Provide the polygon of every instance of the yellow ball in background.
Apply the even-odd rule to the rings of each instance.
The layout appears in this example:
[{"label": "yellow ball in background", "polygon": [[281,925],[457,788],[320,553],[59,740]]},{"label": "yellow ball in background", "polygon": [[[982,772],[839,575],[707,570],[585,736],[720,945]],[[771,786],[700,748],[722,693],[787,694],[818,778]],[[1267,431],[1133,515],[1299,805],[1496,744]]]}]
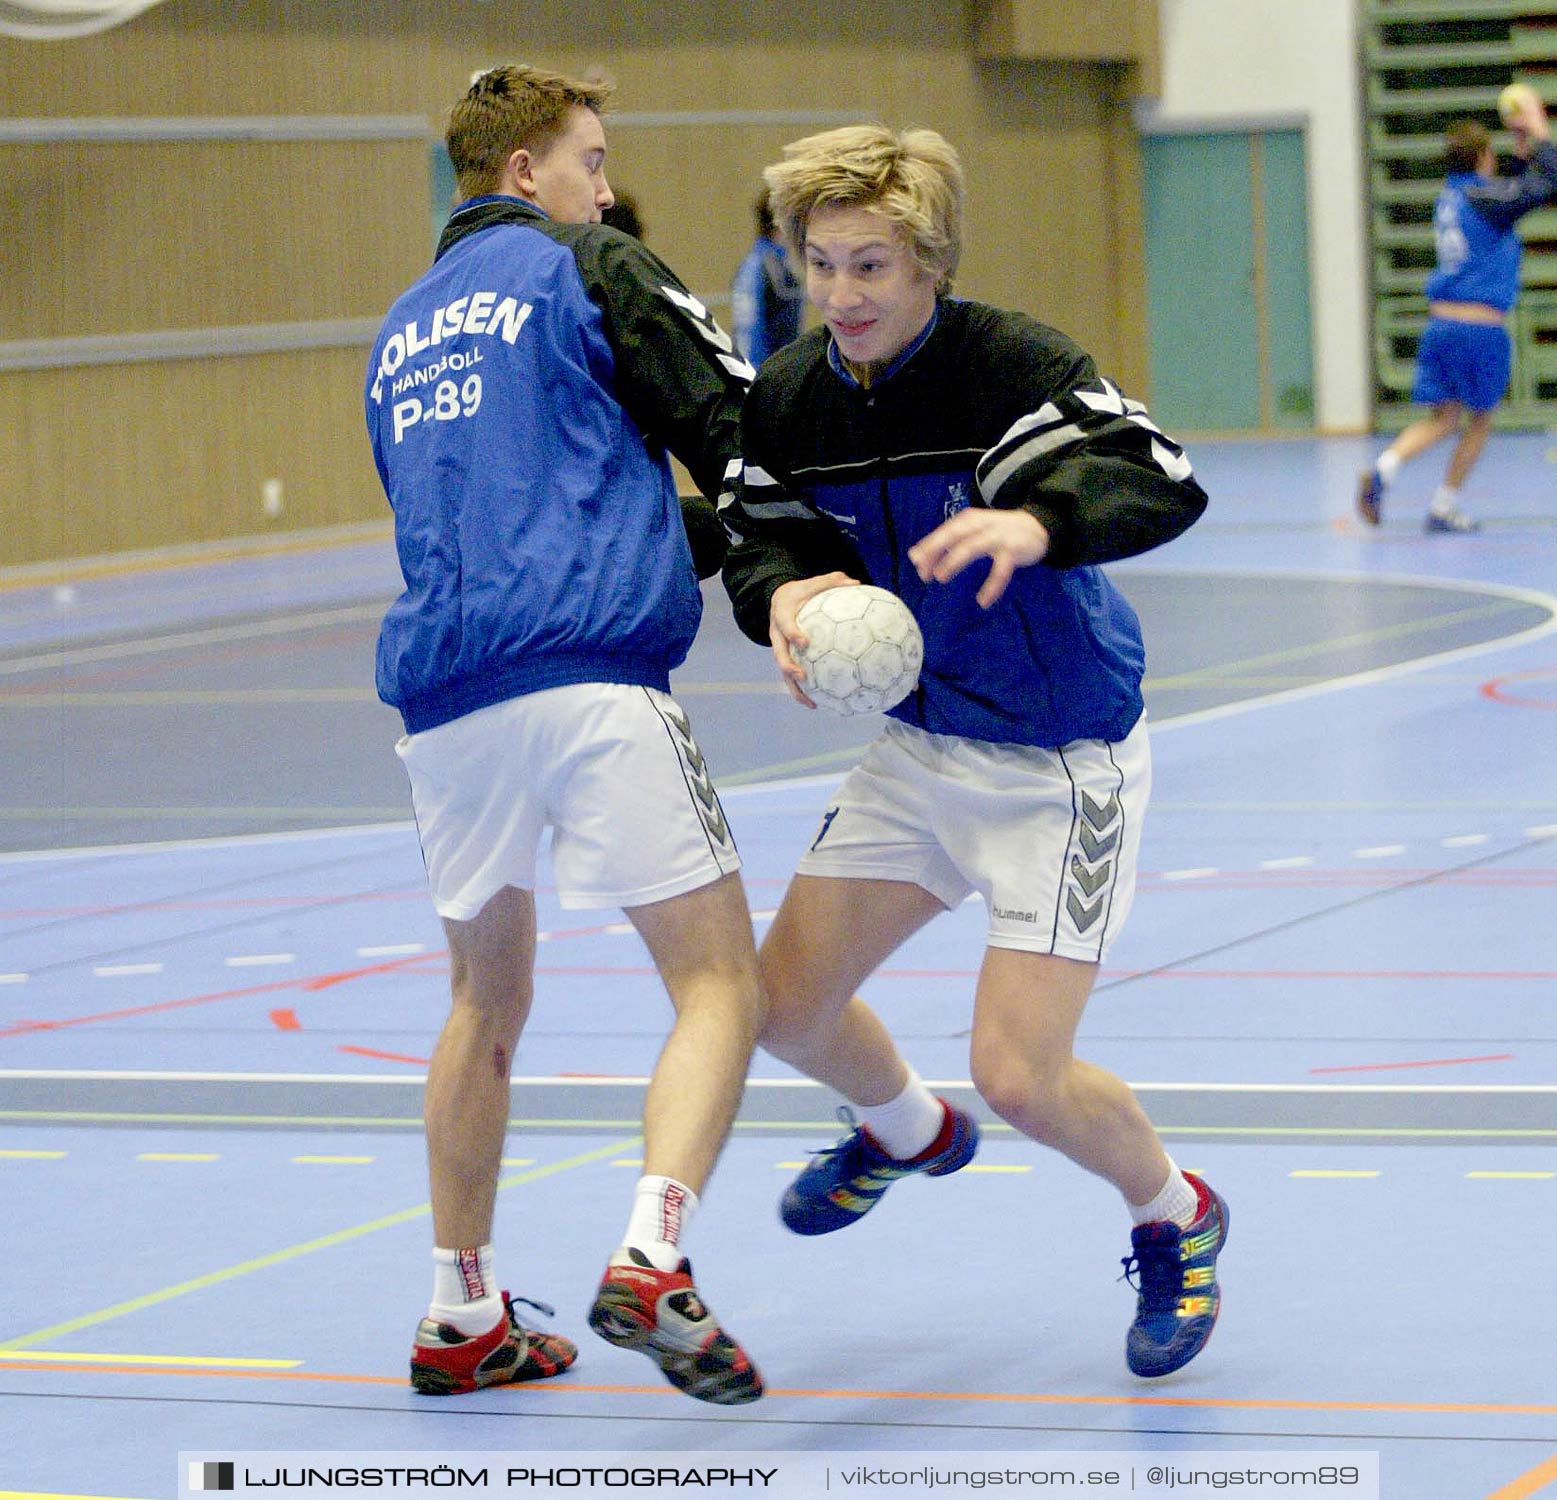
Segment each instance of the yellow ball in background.
[{"label": "yellow ball in background", "polygon": [[1528,84],[1516,82],[1508,85],[1500,92],[1498,99],[1498,112],[1505,125],[1509,124],[1519,116],[1529,101],[1540,99],[1535,90]]}]

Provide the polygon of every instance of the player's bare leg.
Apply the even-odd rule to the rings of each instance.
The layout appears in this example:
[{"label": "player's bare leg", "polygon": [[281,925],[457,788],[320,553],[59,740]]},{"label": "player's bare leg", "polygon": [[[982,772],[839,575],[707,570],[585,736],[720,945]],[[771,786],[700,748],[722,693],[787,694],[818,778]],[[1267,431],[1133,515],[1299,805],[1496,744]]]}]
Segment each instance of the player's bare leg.
[{"label": "player's bare leg", "polygon": [[523,1326],[508,1294],[488,1282],[496,1189],[509,1112],[512,1062],[517,1041],[532,1004],[536,930],[533,894],[509,886],[496,893],[472,921],[443,921],[450,954],[452,1006],[429,1065],[424,1105],[437,1277],[462,1288],[464,1297],[439,1295],[418,1328],[411,1355],[411,1385],[423,1395],[453,1395],[489,1385],[548,1378],[571,1366],[578,1350],[569,1339]]},{"label": "player's bare leg", "polygon": [[982,967],[976,996],[971,1071],[977,1090],[995,1112],[1032,1139],[1053,1148],[1118,1187],[1136,1219],[1126,1271],[1137,1276],[1138,1307],[1127,1337],[1127,1363],[1135,1374],[1154,1377],[1172,1373],[1197,1355],[1210,1337],[1221,1306],[1214,1265],[1227,1236],[1227,1205],[1207,1184],[1175,1167],[1129,1087],[1114,1075],[1073,1055],[1074,1036],[1097,973],[1096,965],[1044,954],[990,947]]},{"label": "player's bare leg", "polygon": [[1434,405],[1429,414],[1404,428],[1386,450],[1395,453],[1402,464],[1407,462],[1451,436],[1458,430],[1465,415],[1465,409],[1461,402],[1449,401]]},{"label": "player's bare leg", "polygon": [[424,1106],[435,1243],[444,1246],[481,1246],[491,1240],[496,1185],[509,1114],[511,1073],[515,1047],[532,1002],[536,926],[533,894],[510,886],[500,890],[471,922],[443,921],[450,954],[452,1007],[429,1064]]},{"label": "player's bare leg", "polygon": [[[651,953],[671,998],[677,1017],[653,1071],[644,1105],[644,1175],[638,1186],[654,1209],[647,1217],[659,1223],[648,1249],[628,1242],[611,1259],[589,1315],[590,1326],[608,1342],[646,1354],[673,1385],[695,1398],[717,1404],[743,1404],[763,1393],[762,1379],[744,1351],[718,1324],[693,1284],[691,1264],[677,1251],[681,1223],[695,1205],[734,1122],[764,1008],[749,911],[739,875],[731,874],[684,895],[629,910],[628,915]],[[636,1202],[633,1223],[641,1222]]]},{"label": "player's bare leg", "polygon": [[1387,486],[1405,463],[1452,435],[1459,427],[1465,412],[1463,405],[1455,400],[1434,404],[1428,415],[1407,426],[1360,477],[1356,503],[1358,515],[1366,525],[1377,526],[1381,523],[1384,493]]},{"label": "player's bare leg", "polygon": [[902,1057],[881,1020],[854,991],[906,939],[946,908],[926,890],[909,882],[796,875],[760,951],[771,1009],[761,1043],[765,1050],[834,1088],[858,1108],[862,1118],[837,1144],[817,1154],[783,1194],[781,1220],[796,1233],[815,1236],[846,1227],[871,1210],[895,1180],[909,1174],[947,1175],[973,1159],[979,1132],[972,1116],[930,1093]]},{"label": "player's bare leg", "polygon": [[1494,410],[1470,412],[1462,433],[1451,455],[1446,473],[1446,483],[1457,490],[1462,487],[1484,450],[1493,427]]},{"label": "player's bare leg", "polygon": [[674,1177],[700,1192],[710,1174],[738,1110],[764,1007],[748,904],[739,875],[730,874],[685,895],[628,910],[627,914],[643,939],[668,990],[677,1017],[651,1076],[644,1108],[645,1172]]},{"label": "player's bare leg", "polygon": [[898,1095],[907,1081],[908,1069],[881,1020],[854,992],[905,940],[946,908],[924,888],[908,882],[830,878],[802,875],[793,877],[762,945],[760,957],[769,1011],[760,1042],[762,1048],[813,1079],[827,1084],[857,1106],[879,1105]]}]

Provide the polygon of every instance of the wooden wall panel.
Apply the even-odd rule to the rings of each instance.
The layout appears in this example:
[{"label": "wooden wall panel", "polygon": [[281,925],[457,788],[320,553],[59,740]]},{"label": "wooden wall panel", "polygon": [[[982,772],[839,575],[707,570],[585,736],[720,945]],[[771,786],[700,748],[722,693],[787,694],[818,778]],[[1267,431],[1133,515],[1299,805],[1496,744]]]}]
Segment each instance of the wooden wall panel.
[{"label": "wooden wall panel", "polygon": [[41,144],[0,147],[0,208],[8,230],[0,240],[0,338],[9,340],[377,316],[426,263],[428,146],[416,141],[281,142],[217,142]]},{"label": "wooden wall panel", "polygon": [[[598,67],[617,82],[609,175],[639,199],[651,243],[695,290],[725,309],[731,275],[751,240],[750,204],[762,169],[787,141],[845,113],[940,129],[960,148],[969,172],[967,243],[958,291],[1031,312],[1074,335],[1135,394],[1145,392],[1138,165],[1123,69],[1087,62],[981,61],[964,7],[920,0],[876,8],[861,39],[857,14],[814,0],[773,7],[735,7],[726,0],[679,0],[675,6],[601,7],[588,0],[553,0],[544,7],[381,0],[169,0],[134,21],[93,38],[49,44],[0,39],[0,97],[5,119],[100,116],[420,116],[434,129],[475,68],[526,58],[575,73]],[[376,316],[429,258],[427,149],[404,141],[0,145],[0,201],[12,229],[0,253],[0,341]],[[358,521],[382,515],[360,432],[360,351],[333,351],[0,374],[0,502],[27,524],[0,528],[0,564],[264,531],[257,488],[280,465],[290,526]],[[658,111],[808,111],[813,122],[704,125],[634,119]],[[99,439],[84,452],[82,411],[93,412]]]},{"label": "wooden wall panel", "polygon": [[[343,349],[234,358],[0,373],[0,495],[5,496],[4,561],[18,564],[387,518],[368,446],[362,401],[367,349]],[[271,519],[262,510],[263,485],[271,478],[283,481],[283,514]]]}]

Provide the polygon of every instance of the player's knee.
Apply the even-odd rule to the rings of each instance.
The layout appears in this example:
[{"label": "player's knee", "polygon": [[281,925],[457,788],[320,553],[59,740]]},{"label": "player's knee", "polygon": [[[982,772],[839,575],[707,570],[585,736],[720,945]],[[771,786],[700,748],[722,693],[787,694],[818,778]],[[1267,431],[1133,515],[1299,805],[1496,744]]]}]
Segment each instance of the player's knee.
[{"label": "player's knee", "polygon": [[765,994],[755,964],[714,963],[694,973],[680,975],[672,988],[672,996],[678,1015],[698,1014],[720,1024],[745,1030],[754,1042],[764,1023],[766,1008]]},{"label": "player's knee", "polygon": [[980,1096],[999,1117],[1034,1140],[1046,1143],[1062,1135],[1065,1119],[1065,1103],[1059,1080],[1050,1070],[1033,1066],[1028,1060],[997,1048],[975,1053],[972,1063],[972,1080]]},{"label": "player's knee", "polygon": [[792,990],[775,994],[771,991],[766,994],[766,1008],[758,1043],[763,1049],[781,1060],[798,1064],[804,1060],[816,1044],[823,1028],[823,1020],[819,1011]]}]

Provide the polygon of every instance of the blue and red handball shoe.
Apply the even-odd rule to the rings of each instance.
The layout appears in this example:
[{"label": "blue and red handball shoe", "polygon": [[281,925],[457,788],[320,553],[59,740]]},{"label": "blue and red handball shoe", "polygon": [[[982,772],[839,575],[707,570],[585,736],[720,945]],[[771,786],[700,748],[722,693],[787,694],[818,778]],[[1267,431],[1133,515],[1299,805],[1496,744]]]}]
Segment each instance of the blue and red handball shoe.
[{"label": "blue and red handball shoe", "polygon": [[[855,1126],[837,1144],[816,1154],[784,1193],[779,1211],[783,1223],[794,1233],[811,1236],[832,1232],[852,1224],[869,1212],[898,1178],[920,1173],[936,1177],[951,1174],[970,1162],[978,1149],[979,1128],[972,1116],[941,1099],[945,1117],[940,1133],[922,1153],[905,1160],[886,1153],[863,1126]],[[845,1107],[839,1113],[845,1124],[853,1125],[854,1113]]]},{"label": "blue and red handball shoe", "polygon": [[1356,503],[1357,513],[1364,524],[1370,527],[1381,526],[1384,489],[1383,481],[1377,469],[1371,467],[1360,475]]},{"label": "blue and red handball shoe", "polygon": [[1225,1201],[1196,1175],[1184,1173],[1199,1197],[1199,1213],[1187,1230],[1169,1221],[1140,1224],[1132,1232],[1132,1255],[1124,1258],[1125,1276],[1138,1290],[1137,1314],[1127,1334],[1126,1358],[1131,1372],[1142,1377],[1161,1377],[1182,1368],[1206,1346],[1219,1314],[1220,1294],[1214,1266],[1228,1236],[1229,1214]]},{"label": "blue and red handball shoe", "polygon": [[417,1328],[411,1359],[410,1380],[418,1394],[443,1395],[466,1393],[491,1385],[544,1379],[561,1373],[574,1363],[578,1352],[573,1342],[561,1336],[530,1329],[520,1323],[514,1307],[515,1299],[551,1317],[553,1309],[524,1298],[513,1299],[503,1291],[504,1316],[487,1334],[467,1336],[451,1325],[424,1318]]}]

